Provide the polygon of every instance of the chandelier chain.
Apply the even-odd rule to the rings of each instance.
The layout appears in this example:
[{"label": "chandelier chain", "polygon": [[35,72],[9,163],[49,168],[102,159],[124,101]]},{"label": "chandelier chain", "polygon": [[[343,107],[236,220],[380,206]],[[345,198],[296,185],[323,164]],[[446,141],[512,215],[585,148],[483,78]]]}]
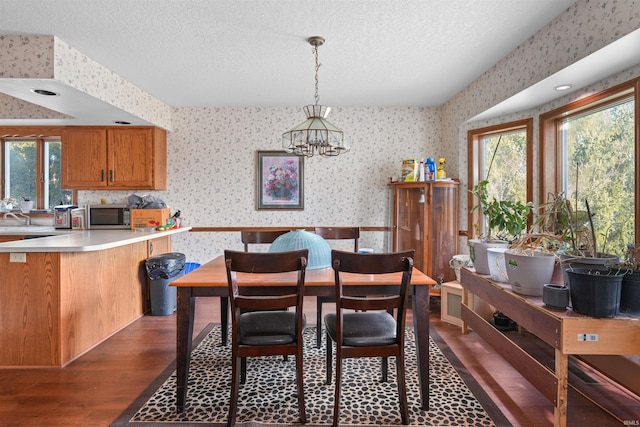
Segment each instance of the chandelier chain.
[{"label": "chandelier chain", "polygon": [[318,72],[321,65],[319,62],[318,57],[318,45],[314,45],[313,49],[315,57],[315,104],[318,105],[319,103],[319,92],[318,88],[319,84]]}]

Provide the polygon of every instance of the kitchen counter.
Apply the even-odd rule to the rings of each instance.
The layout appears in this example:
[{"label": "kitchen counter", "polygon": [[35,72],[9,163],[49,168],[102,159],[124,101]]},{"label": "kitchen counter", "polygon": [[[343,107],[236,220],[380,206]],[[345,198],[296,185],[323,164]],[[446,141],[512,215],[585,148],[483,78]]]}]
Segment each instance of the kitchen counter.
[{"label": "kitchen counter", "polygon": [[192,227],[185,227],[164,231],[143,232],[128,230],[82,230],[56,229],[52,227],[38,226],[28,227],[0,227],[0,235],[31,236],[47,236],[34,239],[29,239],[0,243],[0,253],[13,252],[85,252],[105,250],[161,237],[189,231]]},{"label": "kitchen counter", "polygon": [[[0,243],[1,298],[0,303],[0,368],[48,368],[65,366],[149,311],[150,305],[150,288],[145,266],[146,259],[170,252],[172,235],[189,231],[190,227],[158,232],[139,232],[128,230],[64,230],[47,227],[32,226],[28,227],[5,227],[12,230],[0,229],[0,237],[23,239]],[[48,237],[29,238],[43,235]]]}]

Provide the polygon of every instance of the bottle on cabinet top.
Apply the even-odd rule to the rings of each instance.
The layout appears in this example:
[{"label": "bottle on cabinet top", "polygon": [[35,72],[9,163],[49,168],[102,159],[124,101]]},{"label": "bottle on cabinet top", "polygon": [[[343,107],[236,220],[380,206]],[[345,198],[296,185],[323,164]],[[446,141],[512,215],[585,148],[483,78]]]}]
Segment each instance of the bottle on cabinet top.
[{"label": "bottle on cabinet top", "polygon": [[441,179],[446,179],[446,172],[444,167],[446,159],[444,157],[439,159],[439,161],[436,174],[436,179],[440,180]]},{"label": "bottle on cabinet top", "polygon": [[434,158],[428,157],[424,165],[425,171],[425,181],[432,181],[436,179],[436,167]]}]

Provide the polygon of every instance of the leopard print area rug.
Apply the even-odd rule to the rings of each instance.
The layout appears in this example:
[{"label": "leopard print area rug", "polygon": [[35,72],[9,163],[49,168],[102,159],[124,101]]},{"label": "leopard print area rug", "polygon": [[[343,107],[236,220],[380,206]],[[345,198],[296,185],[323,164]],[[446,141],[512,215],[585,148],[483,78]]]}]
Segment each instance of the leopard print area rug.
[{"label": "leopard print area rug", "polygon": [[[134,403],[112,426],[157,426],[225,425],[227,420],[231,370],[231,346],[220,347],[220,326],[214,326],[192,353],[186,406],[183,413],[177,413],[175,405],[176,374],[174,370],[160,386],[147,392],[149,396],[142,405]],[[413,329],[407,327],[405,357],[407,376],[407,392],[410,414],[410,426],[489,426],[504,425],[502,414],[493,406],[489,412],[500,423],[495,423],[433,339],[430,336],[430,364],[429,368],[430,388],[430,410],[425,411],[420,408],[419,390]],[[270,425],[281,426],[299,424],[295,379],[295,357],[290,356],[287,361],[280,357],[248,358],[247,383],[241,386],[236,423],[246,426]],[[380,382],[381,364],[379,358],[365,359],[348,359],[343,362],[343,377],[340,425],[401,425],[395,377],[395,361],[390,357],[388,383]],[[334,384],[325,384],[325,336],[320,350],[315,345],[315,327],[308,327],[304,335],[304,386],[307,417],[307,425],[328,425],[332,423]],[[483,394],[485,407],[490,402],[476,383],[475,392]]]}]

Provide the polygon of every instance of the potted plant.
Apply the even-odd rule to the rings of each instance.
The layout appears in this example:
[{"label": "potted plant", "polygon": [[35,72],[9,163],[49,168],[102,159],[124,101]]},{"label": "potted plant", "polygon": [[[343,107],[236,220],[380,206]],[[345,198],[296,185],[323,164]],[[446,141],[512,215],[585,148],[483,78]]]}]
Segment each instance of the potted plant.
[{"label": "potted plant", "polygon": [[487,258],[487,249],[501,247],[505,248],[527,229],[527,219],[532,206],[532,202],[524,203],[505,200],[489,199],[487,191],[488,180],[483,180],[469,191],[478,198],[479,203],[472,208],[471,213],[480,208],[487,221],[486,235],[482,238],[469,240],[471,255],[476,272],[480,274],[490,274]]},{"label": "potted plant", "polygon": [[620,264],[625,273],[622,279],[620,299],[620,312],[636,315],[640,314],[640,245],[628,244],[625,260]]},{"label": "potted plant", "polygon": [[23,197],[23,201],[21,203],[21,209],[22,213],[26,213],[30,212],[33,208],[34,207],[34,203],[31,199],[27,197]]},{"label": "potted plant", "polygon": [[16,204],[16,199],[8,197],[3,199],[0,202],[0,212],[11,212],[13,209],[15,202]]},{"label": "potted plant", "polygon": [[[593,222],[593,215],[589,206],[588,200],[584,200],[586,210],[573,209],[572,203],[561,193],[550,198],[549,202],[544,207],[539,219],[541,235],[545,241],[554,243],[550,247],[555,249],[565,270],[575,268],[582,268],[603,270],[616,266],[619,261],[618,255],[605,253],[606,235],[602,248],[599,246]],[[564,273],[564,282],[568,284],[568,275]]]},{"label": "potted plant", "polygon": [[573,209],[572,203],[561,193],[550,197],[549,201],[541,206],[535,224],[536,230],[523,238],[518,244],[520,248],[533,249],[556,255],[561,260],[562,282],[569,286],[573,310],[579,313],[597,317],[614,317],[619,310],[621,282],[624,272],[617,264],[619,260],[616,255],[601,252],[598,247],[592,213],[587,200],[585,200],[586,210]]}]

